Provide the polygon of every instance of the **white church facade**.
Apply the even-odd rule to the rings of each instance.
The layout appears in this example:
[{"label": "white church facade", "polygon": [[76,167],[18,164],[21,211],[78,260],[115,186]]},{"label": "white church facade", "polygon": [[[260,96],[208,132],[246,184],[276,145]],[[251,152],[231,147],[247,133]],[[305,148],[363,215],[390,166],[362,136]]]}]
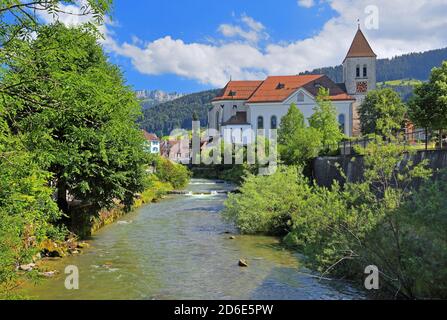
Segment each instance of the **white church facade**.
[{"label": "white church facade", "polygon": [[280,128],[281,120],[287,113],[292,103],[295,103],[307,119],[312,116],[320,86],[328,89],[331,100],[336,110],[340,128],[347,136],[355,136],[359,129],[359,122],[356,110],[368,92],[376,88],[376,56],[363,33],[359,28],[343,64],[343,83],[335,83],[328,77],[324,75],[309,75],[271,76],[264,80],[256,81],[230,81],[223,90],[221,94],[212,101],[212,107],[208,115],[208,127],[222,136],[229,133],[225,140],[231,137],[232,142],[245,144],[250,142],[250,132],[262,129],[267,130]]}]

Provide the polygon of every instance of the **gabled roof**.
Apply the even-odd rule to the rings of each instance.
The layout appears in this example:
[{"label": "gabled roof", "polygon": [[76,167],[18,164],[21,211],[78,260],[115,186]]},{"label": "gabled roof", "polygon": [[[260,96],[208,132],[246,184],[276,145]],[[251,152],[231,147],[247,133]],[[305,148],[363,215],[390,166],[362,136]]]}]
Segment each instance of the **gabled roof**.
[{"label": "gabled roof", "polygon": [[319,88],[322,87],[329,89],[330,100],[334,101],[349,100],[355,100],[329,78],[324,75],[295,75],[293,76],[272,76],[267,78],[260,86],[252,96],[248,99],[247,103],[259,103],[282,102],[284,101],[297,91],[298,89],[303,88],[312,95],[316,97],[318,94]]},{"label": "gabled roof", "polygon": [[159,139],[156,134],[149,133],[145,130],[142,130],[143,134],[145,139],[149,141],[159,141]]},{"label": "gabled roof", "polygon": [[355,36],[347,55],[345,59],[349,58],[368,57],[377,57],[377,56],[372,49],[363,33],[360,28],[359,28]]},{"label": "gabled roof", "polygon": [[261,85],[262,81],[230,81],[222,91],[221,95],[213,99],[213,101],[232,100],[245,100],[249,99],[251,95],[255,92],[257,88]]}]

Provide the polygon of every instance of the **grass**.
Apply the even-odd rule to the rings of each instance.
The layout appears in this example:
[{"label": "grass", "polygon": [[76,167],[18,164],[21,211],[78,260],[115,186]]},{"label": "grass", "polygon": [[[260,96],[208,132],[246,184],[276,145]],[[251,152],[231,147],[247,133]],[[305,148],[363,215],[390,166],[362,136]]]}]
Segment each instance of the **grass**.
[{"label": "grass", "polygon": [[387,86],[415,86],[424,82],[414,79],[400,79],[398,80],[394,80],[382,82],[377,83],[378,87]]}]

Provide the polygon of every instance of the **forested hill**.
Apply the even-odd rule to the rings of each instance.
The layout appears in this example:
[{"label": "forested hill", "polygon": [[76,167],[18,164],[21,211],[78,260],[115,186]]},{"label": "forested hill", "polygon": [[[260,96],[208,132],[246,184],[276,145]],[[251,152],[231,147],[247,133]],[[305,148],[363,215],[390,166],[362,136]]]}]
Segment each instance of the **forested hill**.
[{"label": "forested hill", "polygon": [[[178,128],[190,129],[194,111],[200,119],[202,126],[206,126],[207,122],[207,112],[211,104],[211,100],[221,91],[218,89],[188,95],[175,100],[157,105],[150,109],[144,111],[144,117],[141,122],[141,126],[149,132],[153,132],[160,136],[168,135],[173,129]],[[424,81],[428,79],[431,69],[435,67],[440,66],[443,60],[447,60],[447,48],[435,50],[420,53],[412,53],[390,59],[382,59],[378,60],[377,69],[378,82],[381,82],[378,87],[391,87],[395,90],[406,100],[412,95],[413,88],[412,84],[404,81],[404,79],[415,79]],[[337,82],[342,82],[342,66],[317,69],[303,74],[325,74]],[[396,83],[390,82],[393,80],[400,80]]]},{"label": "forested hill", "polygon": [[211,106],[211,100],[219,94],[221,90],[219,89],[207,91],[187,95],[178,99],[157,105],[143,112],[143,118],[141,121],[141,127],[149,132],[155,133],[160,137],[167,135],[175,128],[192,129],[192,124],[193,114],[195,113],[200,120],[202,126],[206,126],[207,124],[208,111]]},{"label": "forested hill", "polygon": [[[442,61],[447,60],[447,48],[418,53],[412,53],[400,56],[390,59],[379,59],[377,62],[377,81],[382,82],[401,79],[407,79],[428,80],[431,69],[441,65]],[[325,74],[336,82],[341,83],[343,79],[342,65],[334,67],[326,67],[302,73],[303,74]]]}]

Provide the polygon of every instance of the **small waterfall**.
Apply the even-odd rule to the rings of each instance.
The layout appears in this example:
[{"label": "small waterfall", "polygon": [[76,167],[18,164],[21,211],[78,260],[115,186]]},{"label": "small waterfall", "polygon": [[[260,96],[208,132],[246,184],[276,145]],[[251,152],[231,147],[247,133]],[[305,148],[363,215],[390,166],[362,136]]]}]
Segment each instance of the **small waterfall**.
[{"label": "small waterfall", "polygon": [[211,191],[211,195],[214,196],[218,195],[218,192],[216,191]]}]

